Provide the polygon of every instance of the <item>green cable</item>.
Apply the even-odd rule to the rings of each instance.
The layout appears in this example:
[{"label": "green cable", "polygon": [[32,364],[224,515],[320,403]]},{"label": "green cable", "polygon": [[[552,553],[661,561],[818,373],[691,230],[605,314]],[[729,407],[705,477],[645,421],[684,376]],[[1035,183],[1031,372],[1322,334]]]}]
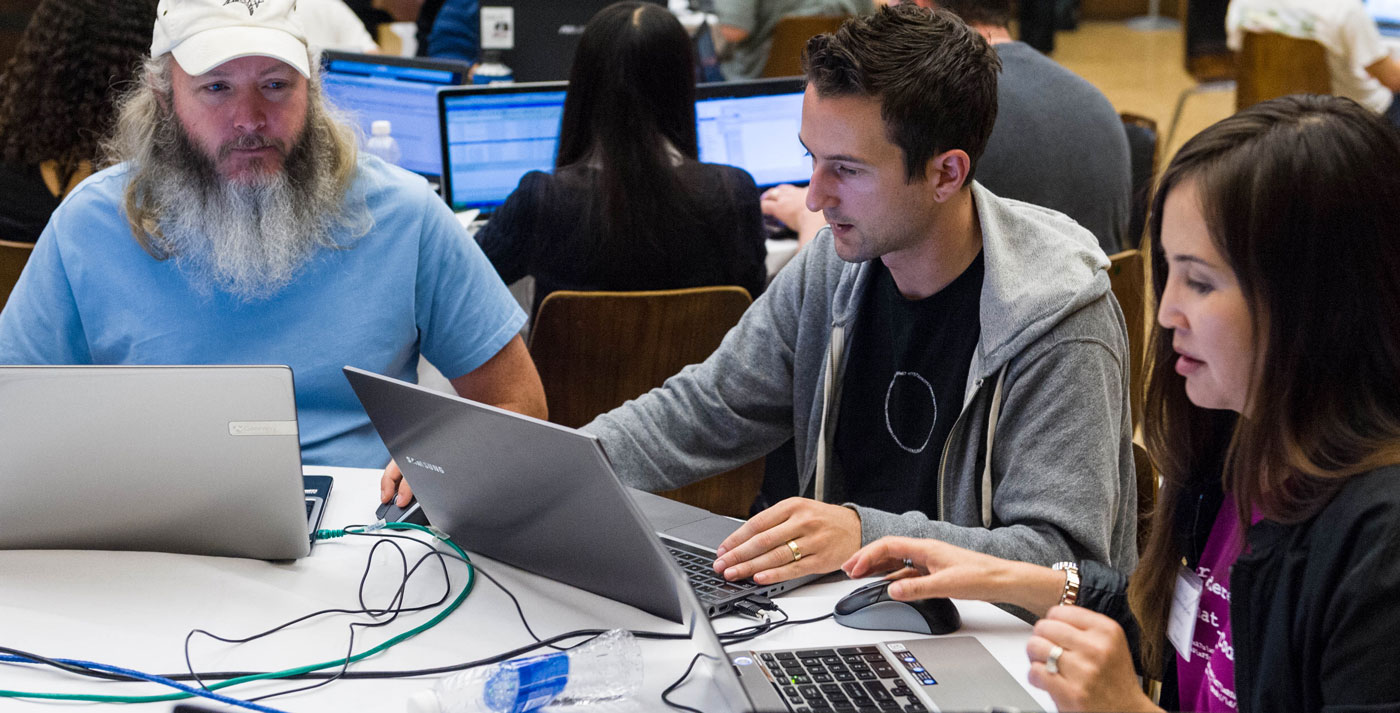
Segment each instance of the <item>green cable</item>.
[{"label": "green cable", "polygon": [[[446,543],[462,557],[468,567],[468,578],[461,593],[441,612],[425,623],[358,654],[329,661],[273,672],[243,676],[208,685],[207,690],[213,691],[253,681],[289,677],[327,668],[346,666],[387,649],[438,624],[455,610],[472,590],[475,582],[475,569],[465,551],[440,530],[411,523],[397,522],[384,524],[383,529],[398,530],[420,530]],[[128,696],[48,693],[0,690],[0,698],[21,698],[109,703],[143,703],[172,701],[195,697],[187,693],[141,696]],[[367,532],[364,528],[337,530],[317,530],[317,539],[335,539],[348,533],[357,534]]]}]

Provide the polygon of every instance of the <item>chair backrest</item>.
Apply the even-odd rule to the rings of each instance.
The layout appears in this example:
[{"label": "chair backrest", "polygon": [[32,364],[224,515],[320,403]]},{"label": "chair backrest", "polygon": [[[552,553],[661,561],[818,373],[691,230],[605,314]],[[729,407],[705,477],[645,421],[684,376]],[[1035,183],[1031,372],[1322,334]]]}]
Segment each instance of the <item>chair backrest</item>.
[{"label": "chair backrest", "polygon": [[5,304],[33,250],[34,244],[28,243],[0,240],[0,309]]},{"label": "chair backrest", "polygon": [[1237,82],[1236,109],[1243,109],[1265,100],[1296,93],[1329,94],[1332,89],[1325,48],[1318,42],[1279,34],[1245,32],[1241,50],[1237,55]]},{"label": "chair backrest", "polygon": [[[658,386],[687,365],[704,361],[719,345],[725,334],[737,323],[752,300],[746,290],[735,285],[646,292],[593,292],[555,291],[542,301],[532,325],[530,350],[544,387],[551,421],[570,427],[580,427],[599,415]],[[663,494],[722,514],[745,518],[762,482],[762,459],[729,473]]]},{"label": "chair backrest", "polygon": [[781,77],[802,75],[801,54],[809,39],[813,36],[837,30],[849,16],[845,15],[789,15],[781,18],[775,27],[767,61],[762,72],[762,77]]},{"label": "chair backrest", "polygon": [[1150,118],[1130,113],[1119,113],[1127,136],[1131,168],[1132,200],[1128,229],[1125,235],[1125,248],[1139,248],[1142,244],[1159,153],[1159,135],[1156,121]]},{"label": "chair backrest", "polygon": [[1146,277],[1143,256],[1139,249],[1130,249],[1111,256],[1109,272],[1112,290],[1123,312],[1129,338],[1130,376],[1132,422],[1136,427],[1142,416],[1142,404],[1145,386],[1143,382],[1145,346],[1148,332],[1145,311]]}]

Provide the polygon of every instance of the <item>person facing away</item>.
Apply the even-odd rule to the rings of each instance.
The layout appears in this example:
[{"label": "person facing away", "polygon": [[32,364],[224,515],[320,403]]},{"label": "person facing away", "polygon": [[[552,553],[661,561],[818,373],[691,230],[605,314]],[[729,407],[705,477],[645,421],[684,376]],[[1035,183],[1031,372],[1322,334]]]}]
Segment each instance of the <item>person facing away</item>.
[{"label": "person facing away", "polygon": [[1332,80],[1332,93],[1352,99],[1387,119],[1392,125],[1400,126],[1400,60],[1394,57],[1362,0],[1231,0],[1226,15],[1227,43],[1232,51],[1241,51],[1244,32],[1276,33],[1319,42],[1326,49],[1328,69]]},{"label": "person facing away", "polygon": [[0,205],[0,240],[34,243],[63,197],[89,174],[98,155],[98,141],[114,120],[116,98],[135,73],[148,46],[150,26],[154,20],[156,0],[116,3],[99,0],[43,0],[36,8],[0,80],[0,191],[6,198]]},{"label": "person facing away", "polygon": [[1137,675],[1163,680],[1161,708],[1192,711],[1400,711],[1400,608],[1400,388],[1400,327],[1400,232],[1392,213],[1400,198],[1400,137],[1380,118],[1348,98],[1296,95],[1263,102],[1215,124],[1186,143],[1166,170],[1154,201],[1150,232],[1153,285],[1159,307],[1144,427],[1149,454],[1163,478],[1146,551],[1131,579],[1091,561],[1064,563],[1065,572],[997,559],[930,540],[888,537],[862,550],[843,567],[855,578],[899,568],[889,593],[899,601],[944,596],[1013,603],[1042,616],[1027,646],[1031,683],[1050,692],[1060,710],[1160,711],[1143,693]]},{"label": "person facing away", "polygon": [[480,251],[425,181],[357,150],[351,129],[328,114],[301,28],[291,14],[294,0],[160,0],[148,62],[138,83],[123,99],[108,153],[116,163],[85,180],[53,215],[0,318],[0,364],[288,364],[294,372],[303,460],[316,465],[381,466],[389,458],[340,370],[346,364],[413,381],[421,350],[466,397],[543,416],[543,390],[518,333],[525,317]]},{"label": "person facing away", "polygon": [[[1121,118],[1105,96],[1092,85],[1023,42],[1013,41],[1008,29],[1012,11],[1010,0],[912,0],[913,4],[950,10],[988,39],[1001,63],[996,121],[985,151],[978,164],[978,181],[997,195],[1031,203],[1064,213],[1094,234],[1106,255],[1137,246],[1141,235],[1128,235],[1133,192],[1129,146]],[[763,194],[763,210],[799,233],[799,239],[809,239],[823,225],[820,216],[804,209],[805,190],[786,185],[773,188]]]},{"label": "person facing away", "polygon": [[714,285],[739,285],[757,297],[766,283],[766,249],[757,189],[751,175],[736,167],[698,162],[693,53],[686,30],[666,8],[652,3],[620,2],[600,10],[587,24],[575,54],[563,111],[554,173],[530,172],[475,237],[505,282],[510,283],[530,274],[536,278],[535,306],[552,290],[652,290]]},{"label": "person facing away", "polygon": [[419,56],[459,60],[473,64],[479,62],[481,49],[480,0],[425,0],[420,9],[417,35]]},{"label": "person facing away", "polygon": [[767,61],[777,23],[784,17],[790,15],[858,15],[870,12],[873,7],[872,0],[714,0],[713,4],[718,24],[717,30],[726,47],[721,67],[724,77],[729,80],[756,78],[760,76]]},{"label": "person facing away", "polygon": [[[836,569],[862,545],[889,534],[931,537],[996,555],[1046,564],[1068,558],[1097,559],[1127,571],[1135,564],[1136,497],[1129,424],[1127,338],[1121,313],[1108,288],[1107,261],[1088,232],[1057,213],[1001,199],[970,180],[995,115],[997,58],[984,39],[950,13],[900,5],[846,22],[839,31],[809,41],[800,138],[813,157],[810,206],[823,212],[830,225],[776,277],[709,358],[589,424],[624,483],[647,490],[672,489],[745,464],[795,437],[799,478],[776,486],[792,496],[757,514],[722,544],[715,568],[727,578],[769,583]],[[397,485],[385,478],[386,499]]]}]

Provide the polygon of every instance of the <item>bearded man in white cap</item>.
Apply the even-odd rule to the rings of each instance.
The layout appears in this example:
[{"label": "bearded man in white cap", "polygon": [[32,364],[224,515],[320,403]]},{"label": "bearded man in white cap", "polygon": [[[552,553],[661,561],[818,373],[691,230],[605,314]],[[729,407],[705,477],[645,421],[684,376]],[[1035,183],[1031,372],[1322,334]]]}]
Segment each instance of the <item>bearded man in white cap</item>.
[{"label": "bearded man in white cap", "polygon": [[288,364],[294,372],[304,462],[362,467],[383,465],[389,457],[339,369],[346,364],[413,381],[420,352],[442,371],[461,395],[543,418],[544,390],[518,333],[526,318],[487,260],[424,180],[356,150],[354,134],[325,107],[293,0],[160,0],[149,61],[140,82],[123,100],[117,127],[106,148],[114,164],[80,184],[54,214],[0,318],[0,364]]}]

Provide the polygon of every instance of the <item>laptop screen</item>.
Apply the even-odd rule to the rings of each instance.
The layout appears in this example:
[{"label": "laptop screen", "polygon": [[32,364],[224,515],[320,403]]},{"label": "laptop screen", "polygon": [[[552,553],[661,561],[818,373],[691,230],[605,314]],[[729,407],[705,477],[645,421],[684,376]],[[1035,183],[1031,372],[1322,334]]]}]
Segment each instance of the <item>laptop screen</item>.
[{"label": "laptop screen", "polygon": [[1400,37],[1400,0],[1364,0],[1369,14],[1373,18],[1382,34],[1392,37]]},{"label": "laptop screen", "polygon": [[796,78],[706,84],[698,86],[696,110],[700,161],[737,166],[747,171],[761,189],[783,183],[806,184],[811,178],[812,162],[798,138],[804,89],[803,80]]},{"label": "laptop screen", "polygon": [[476,209],[489,214],[502,204],[526,173],[533,170],[548,172],[553,170],[558,143],[566,83],[551,82],[465,88],[445,91],[439,98],[441,109],[440,125],[443,145],[443,195],[454,211]]},{"label": "laptop screen", "polygon": [[459,85],[466,80],[468,67],[465,63],[436,60],[432,61],[332,52],[324,52],[323,57],[322,88],[332,103],[349,114],[367,138],[370,134],[372,121],[383,119],[391,121],[391,132],[401,149],[400,166],[421,175],[437,178],[442,172],[442,159],[437,116],[436,92],[439,87]]}]

